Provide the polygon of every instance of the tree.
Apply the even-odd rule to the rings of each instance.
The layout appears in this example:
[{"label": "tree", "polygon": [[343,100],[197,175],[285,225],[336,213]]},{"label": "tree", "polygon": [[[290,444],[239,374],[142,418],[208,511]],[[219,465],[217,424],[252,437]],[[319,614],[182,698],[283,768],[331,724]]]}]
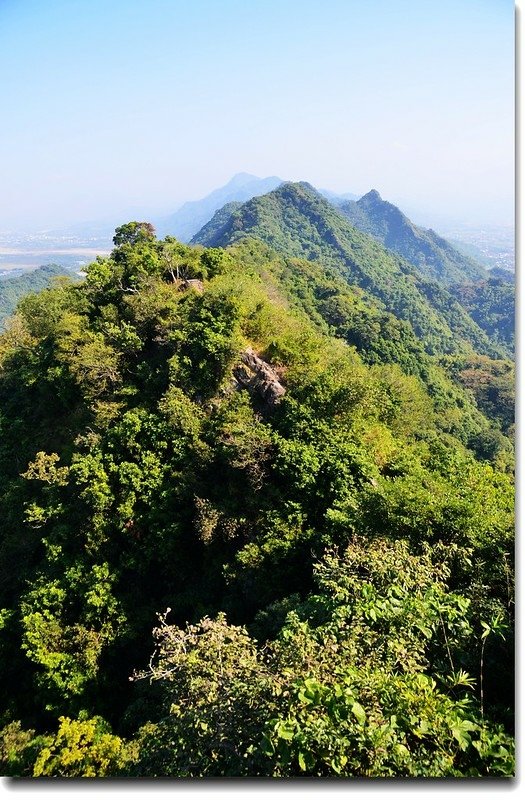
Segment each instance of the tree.
[{"label": "tree", "polygon": [[36,760],[33,771],[33,777],[102,777],[119,774],[134,760],[136,748],[131,747],[119,737],[112,735],[106,723],[99,717],[88,719],[83,718],[76,720],[60,716],[58,733],[53,737],[48,737]]},{"label": "tree", "polygon": [[413,554],[406,542],[371,541],[355,538],[342,556],[329,552],[315,570],[318,589],[289,613],[277,640],[260,649],[244,628],[228,625],[223,614],[183,629],[166,623],[166,615],[160,615],[160,625],[154,632],[157,648],[147,670],[134,676],[161,683],[166,712],[159,723],[146,726],[139,733],[138,775],[207,776],[242,776],[451,777],[513,774],[512,740],[499,727],[484,721],[471,690],[474,680],[457,665],[458,650],[466,643],[473,643],[469,600],[447,590],[448,566],[432,562],[430,547],[421,555]]},{"label": "tree", "polygon": [[113,243],[118,247],[128,244],[133,245],[139,242],[151,240],[155,239],[155,230],[152,223],[132,221],[116,228]]}]

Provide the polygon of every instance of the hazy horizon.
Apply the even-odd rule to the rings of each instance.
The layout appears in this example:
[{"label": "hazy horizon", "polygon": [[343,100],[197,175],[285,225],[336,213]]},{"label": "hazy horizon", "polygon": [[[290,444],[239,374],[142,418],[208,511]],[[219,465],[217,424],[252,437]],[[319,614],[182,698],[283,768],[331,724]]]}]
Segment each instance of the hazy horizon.
[{"label": "hazy horizon", "polygon": [[361,195],[373,188],[419,222],[439,225],[443,220],[482,225],[512,225],[514,220],[514,3],[509,0],[444,0],[440,5],[420,0],[329,0],[321,5],[313,0],[245,4],[239,0],[176,2],[168,0],[116,0],[109,5],[99,0],[59,0],[51,5],[33,0],[21,4],[9,0],[0,4],[0,69],[4,79],[3,120],[0,136],[3,181],[0,196],[0,230],[41,230],[88,222],[172,214],[184,201],[202,198],[240,172],[306,182],[335,192]]}]

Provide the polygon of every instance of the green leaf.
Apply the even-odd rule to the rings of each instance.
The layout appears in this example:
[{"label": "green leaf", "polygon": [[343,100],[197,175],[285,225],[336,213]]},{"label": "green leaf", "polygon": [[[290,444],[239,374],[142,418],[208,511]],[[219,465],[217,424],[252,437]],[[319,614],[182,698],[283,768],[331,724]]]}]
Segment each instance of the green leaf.
[{"label": "green leaf", "polygon": [[361,705],[356,701],[352,704],[351,710],[360,725],[364,725],[366,722],[366,713]]},{"label": "green leaf", "polygon": [[410,755],[410,753],[408,749],[404,744],[400,743],[396,743],[395,745],[395,749],[397,754],[403,757],[406,757]]},{"label": "green leaf", "polygon": [[293,739],[295,731],[294,727],[291,723],[287,722],[280,722],[276,728],[276,732],[278,737],[285,740],[289,740]]}]

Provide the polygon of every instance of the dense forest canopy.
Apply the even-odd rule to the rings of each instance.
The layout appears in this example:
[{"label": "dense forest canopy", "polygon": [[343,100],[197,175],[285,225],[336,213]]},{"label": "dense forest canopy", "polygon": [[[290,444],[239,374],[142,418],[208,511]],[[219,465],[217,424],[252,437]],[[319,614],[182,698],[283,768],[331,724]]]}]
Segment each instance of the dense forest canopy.
[{"label": "dense forest canopy", "polygon": [[82,284],[63,282],[23,299],[0,339],[0,504],[3,522],[0,545],[0,655],[2,667],[0,756],[5,774],[24,776],[231,776],[468,777],[513,775],[513,551],[512,364],[466,312],[445,315],[446,289],[428,284],[405,263],[341,219],[312,223],[313,203],[306,189],[307,216],[286,199],[287,185],[226,214],[220,246],[185,246],[169,236],[159,241],[148,223],[130,223],[117,228],[113,253],[92,263]]}]

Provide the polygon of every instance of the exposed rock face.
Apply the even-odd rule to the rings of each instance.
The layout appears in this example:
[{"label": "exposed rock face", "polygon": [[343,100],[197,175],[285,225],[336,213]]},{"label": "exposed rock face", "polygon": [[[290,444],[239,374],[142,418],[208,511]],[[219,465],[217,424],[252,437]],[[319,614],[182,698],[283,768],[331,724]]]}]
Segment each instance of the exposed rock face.
[{"label": "exposed rock face", "polygon": [[237,365],[233,368],[233,374],[238,383],[253,394],[257,394],[266,402],[268,406],[273,407],[279,403],[286,390],[279,381],[277,373],[268,364],[258,357],[252,349],[250,347],[241,354],[241,363]]},{"label": "exposed rock face", "polygon": [[203,282],[199,279],[186,279],[182,281],[181,288],[184,290],[193,289],[199,293],[204,293],[204,286]]}]

